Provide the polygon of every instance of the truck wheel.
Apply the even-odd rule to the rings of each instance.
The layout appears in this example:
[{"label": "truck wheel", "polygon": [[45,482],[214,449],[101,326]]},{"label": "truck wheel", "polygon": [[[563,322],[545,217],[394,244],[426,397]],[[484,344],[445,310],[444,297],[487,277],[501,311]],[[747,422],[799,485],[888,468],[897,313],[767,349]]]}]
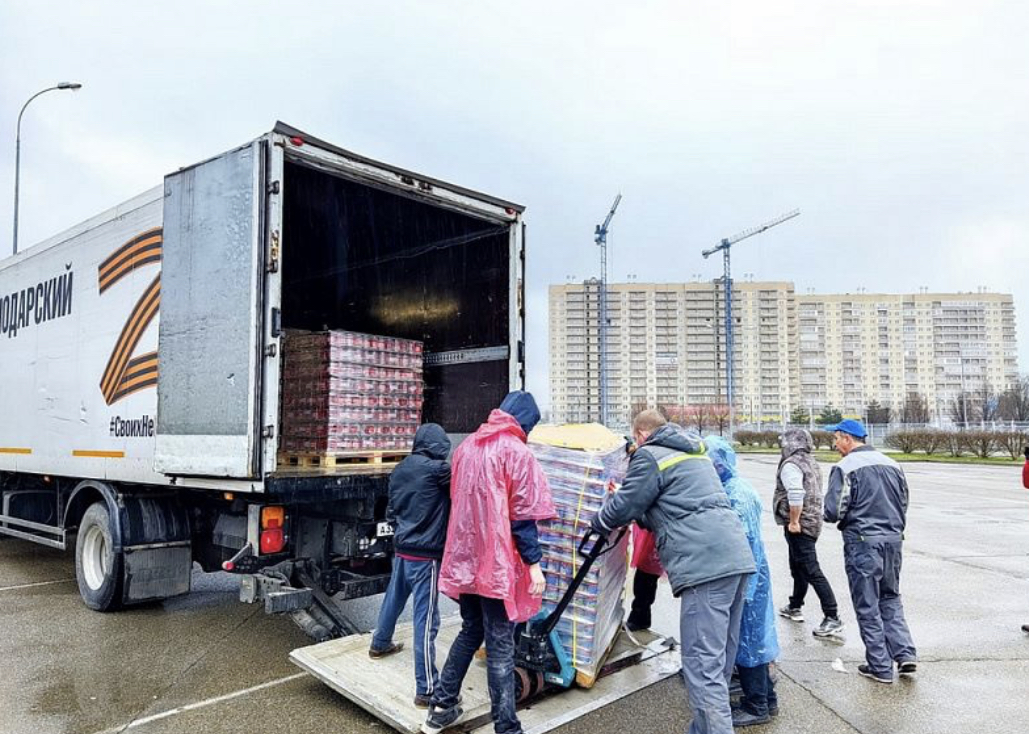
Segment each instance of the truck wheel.
[{"label": "truck wheel", "polygon": [[87,606],[94,610],[104,612],[116,610],[121,606],[122,596],[122,560],[120,554],[115,554],[112,539],[110,515],[104,503],[98,502],[90,506],[85,513],[80,524],[76,545],[76,576],[81,597]]}]

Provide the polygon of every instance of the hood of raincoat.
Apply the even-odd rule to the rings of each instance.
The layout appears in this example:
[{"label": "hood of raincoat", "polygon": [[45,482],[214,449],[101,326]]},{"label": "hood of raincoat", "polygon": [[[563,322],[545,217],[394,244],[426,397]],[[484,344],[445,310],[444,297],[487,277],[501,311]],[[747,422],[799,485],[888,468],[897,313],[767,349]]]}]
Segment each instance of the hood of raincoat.
[{"label": "hood of raincoat", "polygon": [[525,442],[525,432],[513,416],[498,409],[490,414],[488,421],[457,448],[452,458],[451,510],[446,546],[439,579],[439,590],[453,599],[468,594],[504,600],[509,619],[517,622],[529,620],[539,612],[543,598],[529,595],[530,578],[528,567],[518,555],[511,531],[511,522],[553,518],[555,512],[546,476]]},{"label": "hood of raincoat", "polygon": [[412,453],[438,460],[445,460],[449,455],[451,448],[451,442],[445,431],[440,425],[433,423],[426,423],[418,428],[413,441]]},{"label": "hood of raincoat", "polygon": [[520,391],[512,391],[505,398],[499,407],[500,410],[515,418],[515,419],[527,437],[540,420],[541,415],[535,400],[531,393]]},{"label": "hood of raincoat", "polygon": [[737,461],[736,453],[729,442],[720,436],[710,436],[704,439],[704,443],[707,449],[707,454],[711,460],[723,484],[736,477],[737,473],[736,465]]},{"label": "hood of raincoat", "polygon": [[720,436],[711,436],[704,439],[708,455],[718,472],[733,509],[739,517],[744,528],[757,571],[749,580],[741,619],[740,636],[736,662],[744,667],[754,667],[776,660],[780,651],[777,637],[774,607],[772,602],[770,570],[761,534],[762,507],[760,497],[750,483],[738,474],[736,453],[729,442]]},{"label": "hood of raincoat", "polygon": [[802,451],[812,452],[815,448],[811,434],[806,429],[796,428],[787,428],[780,436],[779,440],[782,458],[786,458]]}]

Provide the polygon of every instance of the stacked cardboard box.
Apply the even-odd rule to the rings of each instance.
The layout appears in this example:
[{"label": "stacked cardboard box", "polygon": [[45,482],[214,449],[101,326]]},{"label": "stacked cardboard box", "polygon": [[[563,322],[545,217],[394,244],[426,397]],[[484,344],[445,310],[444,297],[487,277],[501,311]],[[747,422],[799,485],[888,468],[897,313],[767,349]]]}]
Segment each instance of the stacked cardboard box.
[{"label": "stacked cardboard box", "polygon": [[[543,612],[548,613],[555,608],[582,564],[577,548],[608,493],[621,484],[628,466],[623,439],[600,426],[568,426],[539,428],[530,439],[530,446],[546,473],[558,516],[555,520],[540,523],[540,538],[544,553],[542,564],[547,578]],[[556,628],[563,647],[578,672],[587,678],[595,677],[605,654],[620,629],[623,613],[623,599],[627,568],[627,537],[596,561],[566,610]]]},{"label": "stacked cardboard box", "polygon": [[284,340],[282,390],[281,451],[288,453],[338,453],[389,450],[409,450],[420,422],[423,396],[423,346],[419,341],[341,331],[314,332],[288,331]]}]

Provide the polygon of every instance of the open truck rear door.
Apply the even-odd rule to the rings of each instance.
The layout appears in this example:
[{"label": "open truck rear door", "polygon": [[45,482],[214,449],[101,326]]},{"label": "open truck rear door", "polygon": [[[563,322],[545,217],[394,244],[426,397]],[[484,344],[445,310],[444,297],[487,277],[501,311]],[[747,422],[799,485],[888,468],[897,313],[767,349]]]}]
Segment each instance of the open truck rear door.
[{"label": "open truck rear door", "polygon": [[265,139],[261,139],[165,177],[163,273],[159,345],[158,411],[155,468],[167,474],[220,477],[249,478],[258,476],[261,340],[262,329],[264,241],[263,226]]}]

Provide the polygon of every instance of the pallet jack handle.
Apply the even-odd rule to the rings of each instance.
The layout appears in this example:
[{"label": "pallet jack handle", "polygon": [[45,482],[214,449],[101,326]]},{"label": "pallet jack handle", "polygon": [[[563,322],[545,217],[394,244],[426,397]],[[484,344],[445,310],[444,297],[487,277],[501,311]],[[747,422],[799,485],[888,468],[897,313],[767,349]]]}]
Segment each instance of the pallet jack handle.
[{"label": "pallet jack handle", "polygon": [[[613,542],[608,542],[608,537],[600,534],[590,527],[579,543],[577,553],[585,559],[575,576],[556,607],[545,620],[539,632],[544,636],[548,635],[553,631],[596,559],[608,552],[618,545],[627,531],[628,527],[622,527]],[[594,539],[592,545],[588,545],[592,537]]]}]

